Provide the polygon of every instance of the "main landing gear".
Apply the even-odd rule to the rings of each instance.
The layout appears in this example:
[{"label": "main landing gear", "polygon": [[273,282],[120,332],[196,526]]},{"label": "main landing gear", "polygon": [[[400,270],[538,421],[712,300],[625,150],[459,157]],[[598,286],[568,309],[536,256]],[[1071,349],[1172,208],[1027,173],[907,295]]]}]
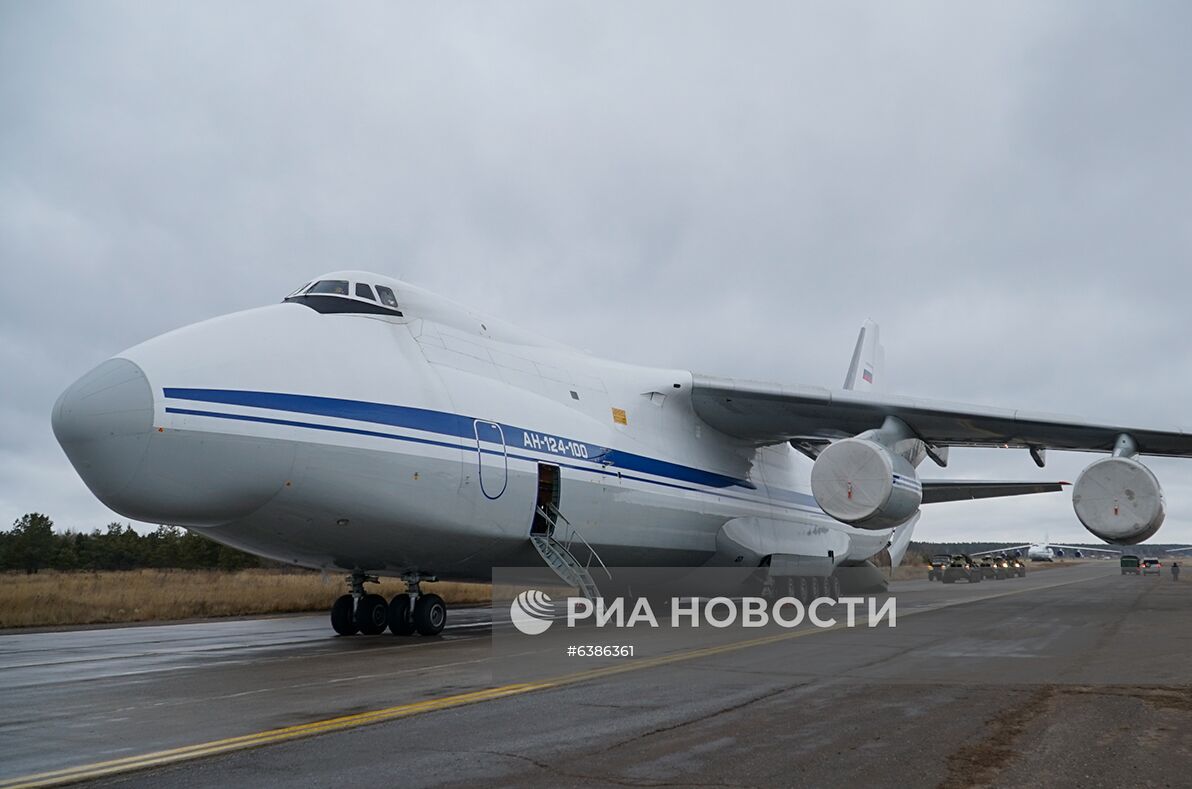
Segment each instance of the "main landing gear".
[{"label": "main landing gear", "polygon": [[378,583],[380,578],[360,572],[354,572],[346,578],[350,592],[336,599],[330,611],[332,628],[340,635],[348,636],[357,634],[374,635],[382,633],[387,628],[395,635],[411,635],[416,632],[421,635],[430,636],[438,635],[444,629],[447,612],[446,605],[439,595],[421,593],[420,581],[434,581],[433,577],[410,574],[402,577],[407,586],[407,592],[396,595],[389,603],[379,594],[365,592],[364,583]]}]

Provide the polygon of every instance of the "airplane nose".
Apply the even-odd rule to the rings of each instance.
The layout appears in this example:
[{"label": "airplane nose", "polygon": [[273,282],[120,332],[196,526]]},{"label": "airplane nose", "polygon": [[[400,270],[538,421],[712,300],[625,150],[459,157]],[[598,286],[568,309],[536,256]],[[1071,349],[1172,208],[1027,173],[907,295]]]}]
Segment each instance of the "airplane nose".
[{"label": "airplane nose", "polygon": [[232,522],[255,512],[283,488],[293,467],[295,451],[292,443],[255,437],[233,429],[211,430],[207,423],[163,422],[168,416],[155,410],[154,392],[163,373],[155,362],[148,365],[152,383],[144,367],[122,356],[105,361],[66,389],[53,407],[51,422],[56,438],[87,487],[108,507],[130,519],[198,528]]},{"label": "airplane nose", "polygon": [[137,474],[145,458],[153,425],[154,412],[152,391],[144,370],[127,359],[113,358],[104,362],[67,388],[58,399],[52,413],[52,429],[64,451],[84,481],[96,496],[109,505],[120,501],[124,490]]}]

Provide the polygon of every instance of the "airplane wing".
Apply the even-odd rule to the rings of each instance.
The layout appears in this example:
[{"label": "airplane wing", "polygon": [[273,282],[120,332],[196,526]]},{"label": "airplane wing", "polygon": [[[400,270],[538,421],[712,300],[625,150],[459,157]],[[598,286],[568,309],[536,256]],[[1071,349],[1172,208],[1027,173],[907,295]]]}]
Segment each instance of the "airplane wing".
[{"label": "airplane wing", "polygon": [[1061,491],[1066,482],[1000,481],[960,480],[937,479],[922,479],[922,504],[1022,495]]},{"label": "airplane wing", "polygon": [[1121,554],[1122,550],[1115,550],[1095,548],[1090,548],[1079,546],[1062,545],[1054,543],[1049,543],[1049,547],[1084,552],[1099,552],[1108,553],[1116,555]]},{"label": "airplane wing", "polygon": [[1141,454],[1174,457],[1192,457],[1192,433],[1176,430],[1155,430],[1108,423],[1096,423],[1071,417],[936,401],[870,392],[757,382],[700,375],[693,375],[692,407],[702,420],[719,431],[756,446],[790,441],[812,443],[851,436],[881,427],[886,417],[898,417],[928,446],[942,448],[950,446],[1001,447],[1111,452],[1119,435],[1129,434]]},{"label": "airplane wing", "polygon": [[1032,544],[1025,544],[1015,546],[1005,547],[986,551],[971,553],[968,556],[977,557],[986,555],[1007,553],[1011,551],[1022,550],[1031,548]]}]

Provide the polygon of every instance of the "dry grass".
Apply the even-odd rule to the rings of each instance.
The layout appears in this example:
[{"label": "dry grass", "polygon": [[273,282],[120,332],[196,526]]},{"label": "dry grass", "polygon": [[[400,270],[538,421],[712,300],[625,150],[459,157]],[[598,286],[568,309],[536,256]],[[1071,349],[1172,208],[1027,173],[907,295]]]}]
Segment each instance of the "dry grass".
[{"label": "dry grass", "polygon": [[[228,572],[201,570],[137,570],[124,572],[62,572],[44,571],[34,575],[7,573],[0,575],[0,628],[175,620],[208,617],[255,615],[328,610],[335,597],[347,591],[342,576],[260,570]],[[440,594],[449,604],[481,604],[490,602],[490,585],[441,582],[423,584],[422,589]],[[367,587],[389,598],[405,589],[399,580],[386,579],[381,583]]]},{"label": "dry grass", "polygon": [[[0,628],[8,628],[179,620],[210,617],[261,615],[328,610],[334,599],[346,591],[342,576],[269,570],[247,570],[231,572],[204,570],[137,570],[124,572],[66,572],[44,571],[34,575],[19,573],[0,573]],[[491,585],[441,582],[423,584],[423,589],[439,594],[450,604],[488,604],[493,596]],[[903,565],[895,569],[894,580],[926,579],[927,565]],[[399,580],[387,579],[368,588],[389,598],[405,589]],[[1061,561],[1053,563],[1029,563],[1028,572],[1070,566],[1076,562]]]}]

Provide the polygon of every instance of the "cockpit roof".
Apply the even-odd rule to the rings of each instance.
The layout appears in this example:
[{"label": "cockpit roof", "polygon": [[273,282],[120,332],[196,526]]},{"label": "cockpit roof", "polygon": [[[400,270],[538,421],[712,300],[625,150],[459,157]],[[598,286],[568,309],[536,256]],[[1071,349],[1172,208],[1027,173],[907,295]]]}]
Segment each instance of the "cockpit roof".
[{"label": "cockpit roof", "polygon": [[[289,295],[284,301],[301,303],[319,312],[343,314],[384,315],[406,320],[421,319],[500,341],[523,345],[570,350],[565,345],[515,326],[505,321],[480,314],[456,302],[399,279],[362,270],[342,270],[319,275]],[[320,283],[341,283],[322,287]],[[361,285],[368,289],[357,292]]]}]

